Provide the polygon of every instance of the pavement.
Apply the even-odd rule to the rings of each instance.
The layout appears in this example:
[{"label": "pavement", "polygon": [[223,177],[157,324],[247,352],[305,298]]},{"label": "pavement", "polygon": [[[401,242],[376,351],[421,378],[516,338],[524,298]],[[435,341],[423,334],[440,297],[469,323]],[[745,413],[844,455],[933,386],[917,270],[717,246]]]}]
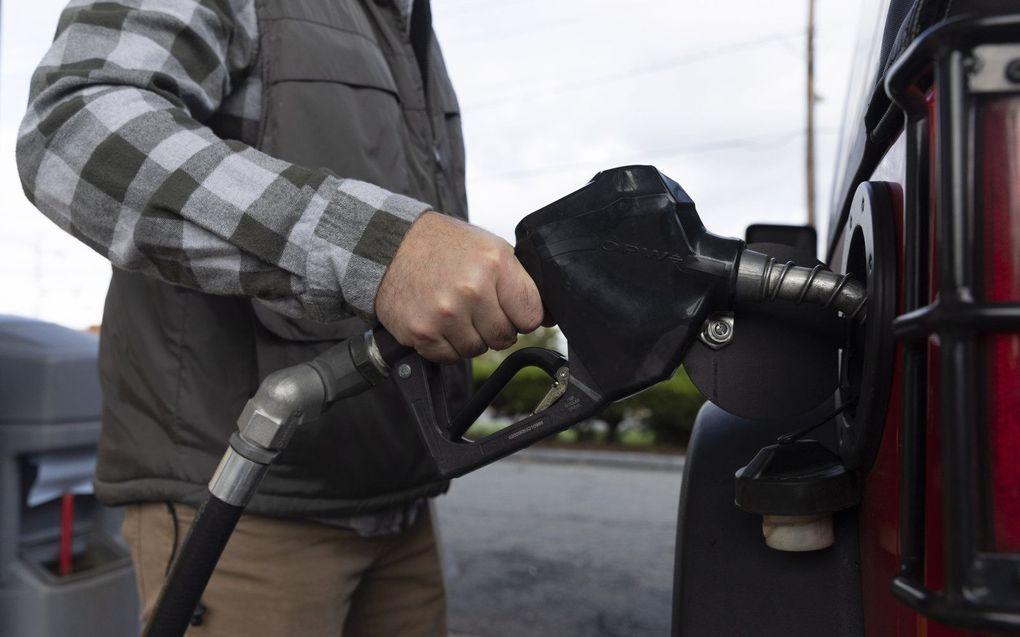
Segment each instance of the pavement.
[{"label": "pavement", "polygon": [[675,455],[656,453],[591,450],[585,449],[572,449],[564,447],[533,447],[519,451],[506,461],[529,462],[544,462],[556,464],[578,464],[592,466],[639,469],[678,471],[682,473],[686,459],[685,455]]},{"label": "pavement", "polygon": [[454,481],[449,494],[438,500],[441,539],[447,576],[451,632],[457,637],[611,637],[661,637],[669,634],[675,524],[683,458],[675,456],[553,449],[530,449]]}]

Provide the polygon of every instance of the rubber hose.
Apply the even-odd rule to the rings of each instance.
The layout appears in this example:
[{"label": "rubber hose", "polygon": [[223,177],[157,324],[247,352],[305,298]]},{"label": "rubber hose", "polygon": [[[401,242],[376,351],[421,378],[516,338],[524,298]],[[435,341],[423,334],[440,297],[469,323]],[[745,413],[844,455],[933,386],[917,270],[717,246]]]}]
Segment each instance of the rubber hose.
[{"label": "rubber hose", "polygon": [[227,503],[210,494],[196,515],[157,601],[154,611],[143,632],[144,637],[183,637],[209,580],[222,553],[244,509]]}]

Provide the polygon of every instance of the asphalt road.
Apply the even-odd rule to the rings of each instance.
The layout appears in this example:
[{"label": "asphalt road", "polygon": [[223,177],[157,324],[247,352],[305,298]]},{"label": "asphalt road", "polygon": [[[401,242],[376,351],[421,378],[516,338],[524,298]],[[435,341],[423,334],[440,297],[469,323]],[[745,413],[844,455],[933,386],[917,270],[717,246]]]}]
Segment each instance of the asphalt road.
[{"label": "asphalt road", "polygon": [[681,475],[679,471],[519,462],[511,458],[454,481],[449,494],[439,500],[438,508],[448,585],[451,632],[476,637],[609,637],[661,637],[669,634],[675,520]]}]

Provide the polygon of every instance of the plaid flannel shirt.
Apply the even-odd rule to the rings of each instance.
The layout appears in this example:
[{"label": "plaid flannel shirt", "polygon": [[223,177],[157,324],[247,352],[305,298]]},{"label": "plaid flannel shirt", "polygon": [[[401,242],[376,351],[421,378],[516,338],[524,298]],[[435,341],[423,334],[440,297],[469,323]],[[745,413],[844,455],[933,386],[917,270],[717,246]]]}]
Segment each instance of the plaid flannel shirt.
[{"label": "plaid flannel shirt", "polygon": [[254,0],[75,0],[63,11],[53,45],[32,77],[29,107],[18,134],[17,159],[25,194],[48,218],[123,269],[142,271],[172,283],[215,294],[252,296],[285,315],[328,322],[355,315],[372,320],[376,292],[387,266],[412,221],[430,206],[365,183],[277,160],[238,141],[220,139],[204,124],[215,118],[240,137],[257,128],[261,107],[261,85],[255,63],[257,32]]}]

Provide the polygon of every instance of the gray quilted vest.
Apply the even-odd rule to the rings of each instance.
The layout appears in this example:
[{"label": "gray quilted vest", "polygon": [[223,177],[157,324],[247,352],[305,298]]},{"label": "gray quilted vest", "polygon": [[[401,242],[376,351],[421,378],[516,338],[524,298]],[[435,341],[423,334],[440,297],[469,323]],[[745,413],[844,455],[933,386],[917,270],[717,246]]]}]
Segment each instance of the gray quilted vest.
[{"label": "gray quilted vest", "polygon": [[[381,0],[263,0],[258,4],[260,43],[256,68],[262,71],[262,120],[258,130],[241,135],[241,140],[283,160],[361,180],[425,201],[448,213],[466,219],[463,146],[457,103],[428,19],[427,3],[417,2],[409,34],[394,6]],[[96,483],[97,495],[109,505],[162,499],[198,505],[244,404],[265,376],[280,368],[307,360],[338,341],[363,332],[367,325],[356,319],[329,325],[287,319],[243,298],[212,296],[115,269],[105,307],[100,362],[105,407]],[[316,422],[304,426],[275,464],[248,509],[253,513],[287,517],[326,517],[371,511],[444,491],[447,484],[436,479],[431,462],[393,387],[388,384],[337,405]],[[468,371],[464,365],[449,369],[447,390],[456,407],[467,393]],[[206,123],[223,136],[238,135],[214,119]]]}]

